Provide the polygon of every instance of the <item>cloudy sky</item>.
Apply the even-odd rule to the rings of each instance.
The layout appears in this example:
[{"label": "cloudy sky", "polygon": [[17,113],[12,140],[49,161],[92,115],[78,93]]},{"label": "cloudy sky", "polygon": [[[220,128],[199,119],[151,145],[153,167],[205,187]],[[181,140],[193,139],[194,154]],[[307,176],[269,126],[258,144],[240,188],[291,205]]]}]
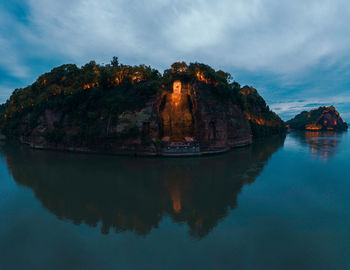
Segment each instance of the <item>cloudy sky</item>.
[{"label": "cloudy sky", "polygon": [[82,65],[91,60],[108,64],[113,56],[118,56],[120,61],[125,64],[147,64],[162,71],[176,61],[201,62],[231,73],[234,79],[242,85],[251,85],[258,89],[270,106],[286,120],[300,111],[321,105],[335,105],[345,120],[350,121],[350,0],[219,0],[215,2],[210,0],[98,0],[7,0],[0,2],[0,103],[5,102],[14,88],[23,87],[34,82],[39,75],[50,70],[56,66],[67,63]]}]

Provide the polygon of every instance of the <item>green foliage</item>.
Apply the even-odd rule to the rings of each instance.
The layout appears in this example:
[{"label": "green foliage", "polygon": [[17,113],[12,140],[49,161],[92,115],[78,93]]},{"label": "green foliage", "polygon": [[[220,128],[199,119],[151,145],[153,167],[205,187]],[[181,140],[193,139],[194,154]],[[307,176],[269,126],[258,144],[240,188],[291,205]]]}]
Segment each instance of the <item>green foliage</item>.
[{"label": "green foliage", "polygon": [[220,70],[216,72],[216,74],[219,78],[220,77],[227,82],[229,82],[233,79],[232,78],[231,74],[225,72],[221,70]]},{"label": "green foliage", "polygon": [[[174,80],[178,80],[200,86],[204,98],[215,99],[225,104],[229,103],[238,104],[245,112],[256,113],[256,107],[260,108],[259,114],[265,118],[281,121],[278,116],[271,112],[263,99],[256,92],[246,96],[242,96],[240,85],[233,81],[230,74],[220,70],[216,71],[207,65],[199,63],[192,63],[188,65],[184,62],[175,63],[161,75],[157,70],[145,65],[131,66],[120,64],[117,57],[113,57],[111,63],[106,65],[98,65],[95,61],[91,61],[80,68],[73,64],[68,64],[57,67],[42,75],[30,86],[15,90],[6,104],[0,106],[0,129],[7,135],[15,137],[23,133],[23,129],[28,134],[40,124],[40,118],[46,110],[58,111],[63,114],[60,125],[65,118],[73,126],[79,127],[73,134],[65,134],[60,126],[44,134],[48,141],[58,143],[64,140],[65,136],[69,136],[79,143],[93,142],[102,136],[109,136],[109,127],[111,122],[116,122],[120,114],[128,110],[140,110],[150,101],[154,100],[159,93],[166,89],[170,89]],[[133,127],[120,137],[140,137],[144,144],[150,144],[151,140],[142,135],[137,127]],[[259,129],[252,124],[252,130]],[[102,121],[106,126],[101,126]]]},{"label": "green foliage", "polygon": [[2,130],[4,125],[5,125],[5,111],[6,109],[5,104],[1,104],[3,105],[0,105],[0,131]]},{"label": "green foliage", "polygon": [[185,62],[175,62],[171,67],[171,69],[165,70],[162,79],[162,83],[166,89],[171,89],[171,85],[174,80],[180,80],[183,82],[193,83],[197,83],[201,84],[201,88],[206,98],[214,98],[224,103],[229,102],[238,103],[238,92],[236,88],[236,84],[230,83],[233,77],[228,73],[224,72],[220,70],[216,71],[209,66],[204,64],[198,63],[192,63],[188,66]]},{"label": "green foliage", "polygon": [[327,129],[327,127],[323,122],[324,118],[323,117],[323,112],[326,111],[332,114],[333,114],[334,119],[336,119],[340,118],[338,122],[336,127],[333,127],[337,130],[346,130],[347,128],[347,124],[341,119],[338,112],[335,110],[334,106],[327,107],[323,106],[320,106],[320,107],[312,110],[308,112],[309,111],[304,111],[295,116],[294,118],[287,121],[286,124],[290,126],[291,129],[304,130],[308,124],[312,124],[313,123],[321,126],[321,129]]},{"label": "green foliage", "polygon": [[261,138],[268,137],[272,135],[275,135],[284,134],[286,130],[285,129],[283,126],[276,125],[276,126],[259,125],[254,121],[250,121],[249,120],[252,131],[252,133],[254,138]]},{"label": "green foliage", "polygon": [[[49,72],[42,75],[31,85],[25,88],[15,90],[8,101],[0,107],[1,122],[0,127],[5,133],[16,135],[18,131],[17,129],[24,125],[30,130],[36,127],[38,123],[39,116],[43,114],[46,109],[63,111],[72,120],[79,123],[81,136],[87,138],[101,130],[97,127],[93,127],[96,120],[103,115],[113,115],[114,120],[121,113],[127,110],[134,110],[142,108],[151,98],[161,91],[160,73],[156,70],[144,65],[136,66],[119,65],[118,58],[114,57],[110,65],[100,66],[94,60],[79,68],[75,65],[68,64],[53,69]],[[48,139],[55,141],[59,139],[56,135],[56,132],[47,134]],[[7,120],[3,117],[7,114]]]},{"label": "green foliage", "polygon": [[154,141],[154,144],[157,146],[155,147],[160,147],[162,145],[162,141],[158,138]]},{"label": "green foliage", "polygon": [[316,114],[313,114],[311,119],[308,118],[308,112],[306,111],[304,111],[294,117],[293,119],[287,121],[286,124],[290,126],[292,129],[296,129],[301,130],[305,129],[306,124],[316,121],[318,117]]},{"label": "green foliage", "polygon": [[303,130],[307,124],[314,123],[319,119],[323,111],[327,109],[327,107],[321,106],[321,107],[311,110],[310,112],[304,111],[295,116],[293,119],[287,121],[286,124],[290,126],[293,129]]},{"label": "green foliage", "polygon": [[186,63],[184,62],[176,62],[171,65],[171,69],[172,73],[182,73],[187,71],[188,67]]},{"label": "green foliage", "polygon": [[5,112],[5,104],[1,104],[3,105],[0,105],[0,115],[3,115]]},{"label": "green foliage", "polygon": [[118,57],[115,57],[115,55],[111,61],[111,66],[116,67],[120,66],[119,65]]},{"label": "green foliage", "polygon": [[[277,114],[270,110],[269,106],[267,105],[265,101],[258,93],[253,87],[245,86],[239,90],[239,103],[247,115],[249,120],[252,131],[253,137],[257,138],[261,137],[265,137],[277,134],[282,134],[286,132],[286,128],[284,122]],[[239,87],[236,84],[235,88]]]}]

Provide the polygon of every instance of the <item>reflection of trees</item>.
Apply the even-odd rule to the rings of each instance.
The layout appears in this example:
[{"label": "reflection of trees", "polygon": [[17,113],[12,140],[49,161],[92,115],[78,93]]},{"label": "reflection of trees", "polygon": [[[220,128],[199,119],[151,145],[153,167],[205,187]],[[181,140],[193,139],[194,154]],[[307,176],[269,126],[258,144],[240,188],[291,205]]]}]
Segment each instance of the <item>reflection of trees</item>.
[{"label": "reflection of trees", "polygon": [[122,231],[133,231],[138,234],[147,235],[152,228],[156,228],[164,215],[168,215],[176,222],[187,223],[191,236],[202,237],[208,234],[222,218],[226,217],[230,210],[237,207],[237,196],[240,192],[244,184],[253,182],[260,173],[270,156],[283,144],[284,138],[275,139],[239,149],[223,155],[198,158],[180,158],[172,159],[115,157],[72,154],[31,150],[20,146],[6,146],[4,151],[9,169],[17,183],[30,187],[34,191],[37,198],[42,202],[43,206],[60,218],[71,220],[76,224],[85,223],[94,227],[102,222],[102,233],[108,233],[111,228],[117,232]]},{"label": "reflection of trees", "polygon": [[339,144],[341,140],[342,132],[322,131],[307,131],[303,132],[291,132],[291,136],[297,139],[301,143],[310,147],[312,156],[325,160],[333,156],[337,152]]}]

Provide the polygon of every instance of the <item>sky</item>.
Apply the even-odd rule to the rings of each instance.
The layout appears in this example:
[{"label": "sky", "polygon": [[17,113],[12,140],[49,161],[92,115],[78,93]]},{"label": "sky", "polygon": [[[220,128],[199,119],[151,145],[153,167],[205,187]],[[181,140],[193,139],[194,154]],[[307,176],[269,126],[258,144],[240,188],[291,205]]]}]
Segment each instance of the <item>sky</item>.
[{"label": "sky", "polygon": [[40,74],[50,71],[54,67],[68,63],[73,63],[81,66],[94,59],[99,64],[108,64],[113,56],[117,56],[120,63],[132,65],[145,64],[164,72],[175,61],[200,62],[230,73],[236,82],[256,88],[273,110],[286,121],[299,112],[323,105],[335,105],[345,121],[350,122],[350,0],[220,0],[216,1],[208,0],[98,0],[7,0],[0,2],[0,103],[6,102],[14,89],[24,87],[34,82]]}]

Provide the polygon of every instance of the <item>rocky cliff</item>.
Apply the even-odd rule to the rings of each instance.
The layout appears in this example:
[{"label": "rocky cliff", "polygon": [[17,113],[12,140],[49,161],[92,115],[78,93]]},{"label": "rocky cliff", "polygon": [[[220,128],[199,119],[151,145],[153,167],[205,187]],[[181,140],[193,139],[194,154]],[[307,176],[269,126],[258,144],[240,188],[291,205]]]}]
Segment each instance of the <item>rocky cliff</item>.
[{"label": "rocky cliff", "polygon": [[277,114],[270,110],[265,101],[258,93],[256,89],[248,86],[244,86],[240,91],[240,97],[242,101],[244,111],[250,123],[254,137],[265,137],[278,134],[283,134],[286,130],[285,123]]},{"label": "rocky cliff", "polygon": [[312,110],[308,112],[304,111],[297,115],[286,123],[288,127],[292,129],[314,131],[320,131],[324,130],[337,131],[345,131],[348,127],[347,123],[344,122],[339,113],[333,105],[329,107],[321,107]]},{"label": "rocky cliff", "polygon": [[264,134],[274,134],[280,119],[268,109],[263,99],[256,92],[253,96],[259,99],[259,106],[250,104],[254,98],[247,94],[245,88],[241,89],[237,83],[229,83],[229,74],[214,70],[207,65],[197,64],[176,63],[161,76],[158,71],[146,66],[128,66],[116,64],[103,66],[91,62],[81,68],[71,65],[63,65],[39,77],[35,83],[23,89],[16,89],[2,109],[0,128],[7,137],[19,139],[35,148],[43,148],[89,152],[119,153],[160,154],[196,154],[225,151],[229,148],[251,144],[253,135],[263,133],[255,126],[263,124]]}]

